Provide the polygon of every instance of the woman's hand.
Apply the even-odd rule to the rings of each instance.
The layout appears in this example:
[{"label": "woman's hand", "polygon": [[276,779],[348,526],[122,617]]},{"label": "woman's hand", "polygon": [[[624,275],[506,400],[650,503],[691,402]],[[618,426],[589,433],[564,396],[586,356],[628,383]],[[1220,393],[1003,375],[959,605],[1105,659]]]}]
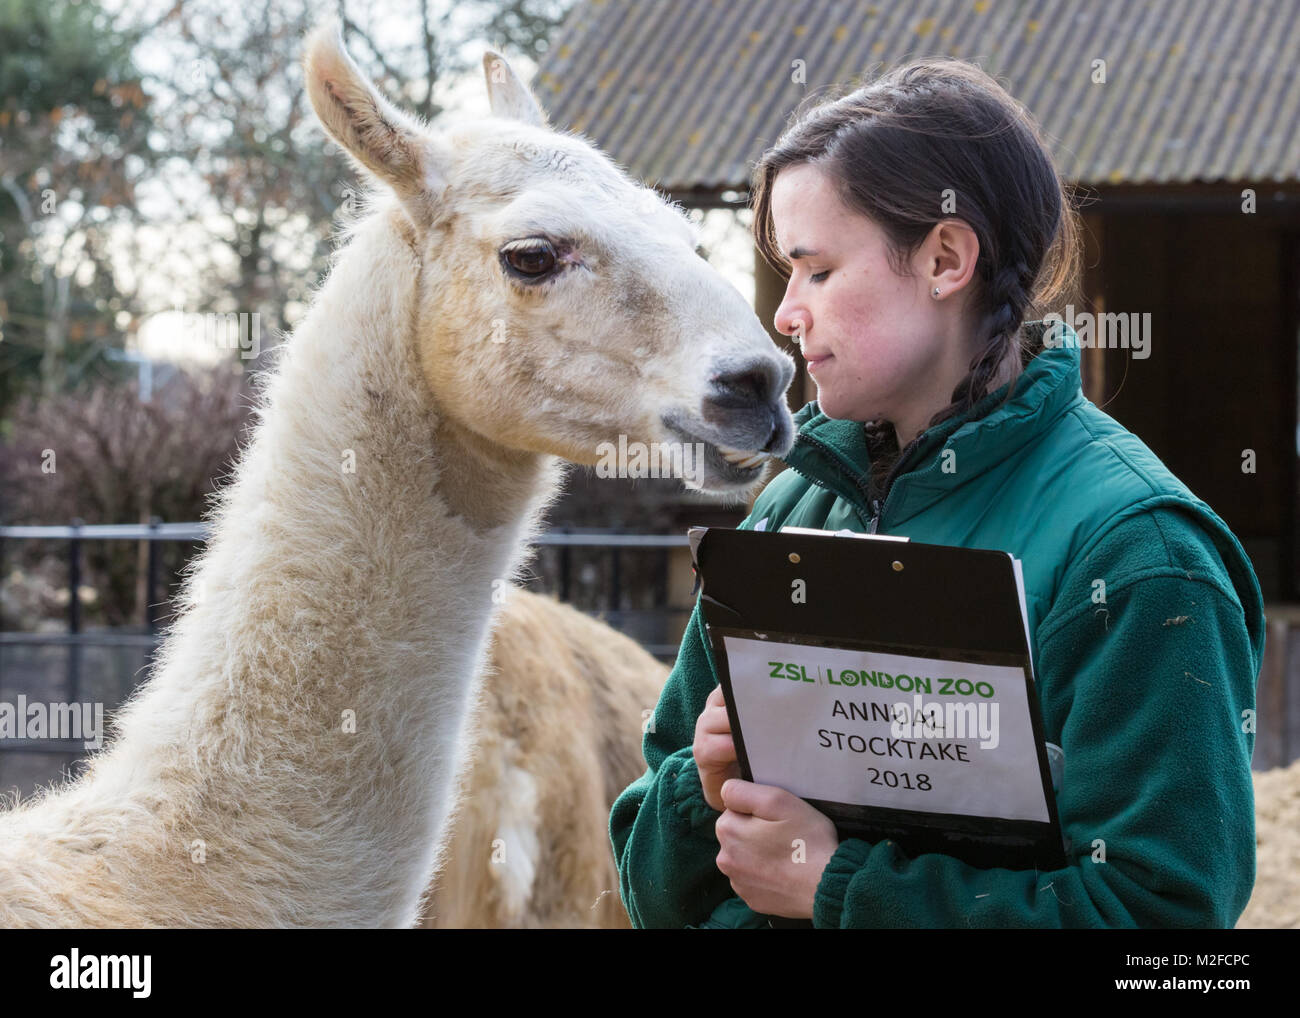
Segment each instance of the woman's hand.
[{"label": "woman's hand", "polygon": [[717,857],[717,868],[729,878],[733,889],[754,912],[782,917],[812,919],[816,889],[827,864],[841,843],[832,821],[799,797],[781,788],[733,779],[724,783],[721,793],[726,808],[714,827],[721,849]]},{"label": "woman's hand", "polygon": [[729,779],[741,776],[721,686],[719,684],[708,696],[705,707],[697,720],[692,752],[700,776],[705,802],[720,813],[724,808],[720,787]]}]

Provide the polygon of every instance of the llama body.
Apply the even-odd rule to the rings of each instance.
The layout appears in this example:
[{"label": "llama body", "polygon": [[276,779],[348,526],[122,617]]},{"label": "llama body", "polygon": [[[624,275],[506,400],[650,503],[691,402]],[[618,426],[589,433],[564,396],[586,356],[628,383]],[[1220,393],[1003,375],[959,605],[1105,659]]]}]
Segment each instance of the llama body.
[{"label": "llama body", "polygon": [[110,727],[110,743],[78,781],[0,815],[0,926],[411,926],[438,860],[494,608],[493,592],[514,578],[563,476],[561,458],[594,465],[600,444],[625,434],[645,443],[683,435],[707,444],[705,489],[744,495],[762,478],[747,449],[784,453],[794,436],[782,396],[794,364],[773,346],[739,295],[693,254],[687,220],[626,178],[584,141],[549,131],[533,99],[499,58],[488,64],[493,116],[438,135],[389,106],[352,64],[328,28],[308,40],[307,89],[326,129],[384,188],[286,345],[268,385],[256,432],[216,510],[214,535],[186,586],[183,613],[167,636],[152,675]]},{"label": "llama body", "polygon": [[512,588],[497,617],[478,710],[472,720],[470,755],[442,862],[425,911],[425,928],[632,928],[618,891],[618,876],[609,838],[609,813],[617,796],[646,770],[641,750],[645,715],[654,708],[670,670],[629,637],[551,597]]}]

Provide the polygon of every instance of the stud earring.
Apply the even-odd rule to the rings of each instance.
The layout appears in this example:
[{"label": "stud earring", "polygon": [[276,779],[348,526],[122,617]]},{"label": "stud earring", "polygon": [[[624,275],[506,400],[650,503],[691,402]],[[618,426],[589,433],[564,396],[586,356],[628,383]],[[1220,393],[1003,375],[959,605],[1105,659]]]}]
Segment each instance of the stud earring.
[{"label": "stud earring", "polygon": [[940,289],[936,287],[932,292],[933,297],[937,299],[940,295]]}]

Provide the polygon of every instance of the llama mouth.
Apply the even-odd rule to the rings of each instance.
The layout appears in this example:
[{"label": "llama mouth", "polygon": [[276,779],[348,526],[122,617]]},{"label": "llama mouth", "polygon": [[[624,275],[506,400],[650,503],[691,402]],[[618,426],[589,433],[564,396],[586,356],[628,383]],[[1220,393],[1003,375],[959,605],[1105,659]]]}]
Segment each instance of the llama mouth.
[{"label": "llama mouth", "polygon": [[750,468],[758,466],[767,460],[768,454],[760,452],[749,452],[714,443],[714,446],[729,463],[742,468]]},{"label": "llama mouth", "polygon": [[672,433],[688,443],[704,445],[706,462],[725,480],[747,481],[757,477],[770,457],[768,453],[741,449],[710,440],[686,431],[668,420],[663,420],[664,424]]}]

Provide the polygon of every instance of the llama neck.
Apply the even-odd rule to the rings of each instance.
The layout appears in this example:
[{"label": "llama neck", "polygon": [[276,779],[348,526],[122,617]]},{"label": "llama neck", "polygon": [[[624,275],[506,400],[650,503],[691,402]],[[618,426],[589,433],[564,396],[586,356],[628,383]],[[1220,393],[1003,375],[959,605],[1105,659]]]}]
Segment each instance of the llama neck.
[{"label": "llama neck", "polygon": [[[221,844],[220,864],[204,863],[205,878],[257,885],[269,913],[247,921],[361,925],[411,925],[420,893],[431,877],[461,759],[461,731],[485,657],[485,644],[501,585],[513,580],[561,478],[555,458],[498,449],[461,431],[440,413],[420,374],[412,324],[420,265],[379,215],[355,237],[292,339],[272,380],[262,422],[218,513],[216,530],[188,592],[192,603],[169,637],[151,685],[124,715],[119,745],[102,770],[137,781],[143,765],[167,797],[185,801],[175,839]],[[276,844],[248,843],[251,829]]]}]

